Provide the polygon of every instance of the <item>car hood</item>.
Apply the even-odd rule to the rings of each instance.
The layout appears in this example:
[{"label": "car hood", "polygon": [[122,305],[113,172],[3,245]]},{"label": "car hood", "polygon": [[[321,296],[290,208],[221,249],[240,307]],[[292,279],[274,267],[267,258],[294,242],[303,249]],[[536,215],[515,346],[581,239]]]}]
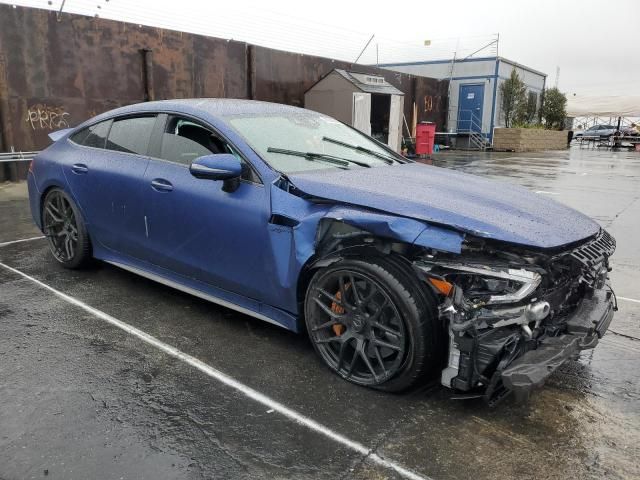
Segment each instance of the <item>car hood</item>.
[{"label": "car hood", "polygon": [[368,208],[446,226],[481,237],[541,248],[553,248],[572,243],[594,235],[599,231],[600,226],[588,217],[547,197],[530,192],[525,188],[447,169],[416,163],[395,166],[347,170],[337,169],[287,175],[293,184],[302,191],[313,196]]}]

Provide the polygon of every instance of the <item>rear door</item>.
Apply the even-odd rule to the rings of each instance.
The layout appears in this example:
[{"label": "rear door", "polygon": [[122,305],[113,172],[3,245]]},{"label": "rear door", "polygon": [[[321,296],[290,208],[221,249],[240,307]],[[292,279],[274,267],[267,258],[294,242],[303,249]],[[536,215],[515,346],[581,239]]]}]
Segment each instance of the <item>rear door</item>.
[{"label": "rear door", "polygon": [[104,149],[112,121],[108,120],[93,125],[73,134],[68,140],[75,146],[75,153],[67,159],[63,165],[63,171],[72,196],[82,213],[90,234],[94,240],[99,240],[99,231],[105,227],[98,224],[98,219],[102,217],[102,212],[111,201],[107,198],[99,198],[98,194],[101,175],[109,163],[109,153]]},{"label": "rear door", "polygon": [[65,174],[71,190],[84,215],[93,242],[99,246],[122,253],[133,254],[137,253],[140,247],[140,242],[144,237],[144,219],[142,201],[142,181],[149,159],[147,152],[151,135],[156,119],[156,115],[143,115],[118,118],[100,123],[73,135],[70,140],[78,145],[77,154],[64,166]]},{"label": "rear door", "polygon": [[[267,225],[270,213],[267,191],[247,162],[240,157],[231,145],[210,129],[191,119],[178,116],[168,116],[161,135],[154,136],[153,156],[144,177],[145,190],[144,199],[147,226],[145,260],[185,276],[209,283],[223,289],[257,299],[265,289],[265,259],[269,252]],[[189,172],[189,165],[195,158],[214,153],[229,153],[237,155],[245,165],[245,172],[237,190],[229,192],[222,191],[222,182],[196,178]]]}]

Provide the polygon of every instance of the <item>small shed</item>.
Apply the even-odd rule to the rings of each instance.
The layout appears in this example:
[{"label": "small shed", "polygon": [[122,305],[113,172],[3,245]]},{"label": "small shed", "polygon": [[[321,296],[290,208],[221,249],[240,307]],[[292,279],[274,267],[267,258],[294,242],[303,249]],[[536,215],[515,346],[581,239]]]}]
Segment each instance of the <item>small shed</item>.
[{"label": "small shed", "polygon": [[334,69],[315,84],[305,93],[305,108],[329,115],[343,122],[352,126],[386,144],[395,151],[399,151],[401,146],[402,128],[404,105],[404,93],[386,81],[384,77],[375,74],[351,72],[341,69]]}]

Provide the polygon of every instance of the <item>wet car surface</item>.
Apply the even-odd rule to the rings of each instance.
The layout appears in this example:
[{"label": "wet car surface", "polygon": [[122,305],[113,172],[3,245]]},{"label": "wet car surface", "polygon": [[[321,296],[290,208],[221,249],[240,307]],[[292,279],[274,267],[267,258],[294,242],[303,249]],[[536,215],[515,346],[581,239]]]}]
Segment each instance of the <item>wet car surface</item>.
[{"label": "wet car surface", "polygon": [[[65,271],[51,258],[44,239],[0,246],[0,261],[197,358],[262,393],[425,478],[443,479],[464,478],[638,478],[640,467],[640,302],[640,261],[640,157],[636,154],[575,150],[521,155],[509,154],[445,153],[432,160],[436,165],[516,183],[568,205],[598,220],[618,241],[612,274],[620,309],[598,348],[564,364],[525,405],[508,401],[491,410],[480,401],[452,401],[450,392],[434,383],[401,395],[385,394],[350,385],[324,369],[305,338],[100,263],[89,271]],[[269,476],[277,478],[401,478],[401,474],[287,418],[59,298],[17,274],[0,267],[0,325],[4,334],[0,340],[0,478],[63,478],[251,478]],[[30,223],[25,185],[0,186],[0,243],[41,235]]]}]

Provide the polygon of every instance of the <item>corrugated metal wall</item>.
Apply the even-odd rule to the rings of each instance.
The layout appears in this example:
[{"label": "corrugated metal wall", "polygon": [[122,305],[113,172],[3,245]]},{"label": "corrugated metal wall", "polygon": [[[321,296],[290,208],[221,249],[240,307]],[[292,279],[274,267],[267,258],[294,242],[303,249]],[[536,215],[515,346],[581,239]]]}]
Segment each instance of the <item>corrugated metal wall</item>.
[{"label": "corrugated metal wall", "polygon": [[[405,114],[410,122],[414,100],[418,109],[418,120],[435,121],[441,129],[446,119],[447,82],[317,57],[274,50],[239,42],[113,21],[66,14],[58,20],[54,12],[2,4],[0,8],[0,151],[26,151],[42,149],[50,143],[47,134],[51,131],[75,125],[94,115],[119,106],[151,99],[198,97],[248,98],[304,106],[304,92],[335,67],[380,74],[405,93]],[[9,174],[7,166],[0,170],[0,181]],[[24,176],[26,166],[22,166],[19,175]]]}]

